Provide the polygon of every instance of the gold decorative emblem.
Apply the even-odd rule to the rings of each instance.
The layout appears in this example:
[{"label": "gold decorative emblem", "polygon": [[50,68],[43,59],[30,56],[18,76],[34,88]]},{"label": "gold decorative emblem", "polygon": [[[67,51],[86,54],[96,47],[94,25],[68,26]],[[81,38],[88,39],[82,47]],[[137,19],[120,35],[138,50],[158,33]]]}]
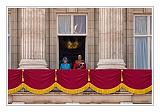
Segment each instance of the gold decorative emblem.
[{"label": "gold decorative emblem", "polygon": [[79,42],[77,40],[73,42],[72,42],[69,40],[66,45],[67,48],[70,49],[75,49],[79,47]]}]

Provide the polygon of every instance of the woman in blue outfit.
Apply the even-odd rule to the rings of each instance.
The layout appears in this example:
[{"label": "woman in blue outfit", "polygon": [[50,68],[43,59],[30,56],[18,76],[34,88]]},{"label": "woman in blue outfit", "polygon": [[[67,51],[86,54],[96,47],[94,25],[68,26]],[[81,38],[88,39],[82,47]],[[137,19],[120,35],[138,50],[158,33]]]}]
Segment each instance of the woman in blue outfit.
[{"label": "woman in blue outfit", "polygon": [[67,57],[64,57],[62,61],[64,62],[62,64],[61,62],[60,69],[64,70],[68,70],[71,69],[71,66],[68,62],[68,61]]}]

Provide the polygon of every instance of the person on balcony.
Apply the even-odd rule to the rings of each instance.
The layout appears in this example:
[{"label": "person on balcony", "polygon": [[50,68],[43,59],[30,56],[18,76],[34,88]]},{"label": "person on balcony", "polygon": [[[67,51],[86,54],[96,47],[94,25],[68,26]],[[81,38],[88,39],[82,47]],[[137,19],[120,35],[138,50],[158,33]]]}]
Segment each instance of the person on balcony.
[{"label": "person on balcony", "polygon": [[78,55],[78,60],[75,60],[75,62],[73,66],[73,69],[86,69],[86,65],[84,61],[83,59],[82,61],[82,55]]},{"label": "person on balcony", "polygon": [[71,66],[68,62],[68,61],[67,57],[63,57],[63,61],[62,59],[63,63],[61,63],[60,68],[62,70],[67,70],[71,69]]}]

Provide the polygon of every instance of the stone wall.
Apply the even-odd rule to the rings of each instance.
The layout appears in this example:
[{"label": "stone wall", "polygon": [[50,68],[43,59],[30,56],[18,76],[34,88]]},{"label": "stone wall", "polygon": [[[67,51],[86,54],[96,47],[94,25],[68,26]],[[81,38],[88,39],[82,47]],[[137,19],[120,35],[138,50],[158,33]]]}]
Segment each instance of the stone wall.
[{"label": "stone wall", "polygon": [[[58,68],[59,65],[58,60],[58,46],[57,25],[57,14],[67,14],[65,13],[72,14],[87,14],[88,19],[87,23],[88,23],[87,27],[88,25],[86,40],[86,50],[87,52],[86,57],[86,61],[88,65],[88,68],[97,68],[97,64],[99,60],[99,9],[97,8],[46,8],[45,11],[45,59],[47,63],[49,68]],[[133,30],[134,32],[133,25],[133,18],[135,14],[150,15],[152,14],[152,9],[150,8],[128,8],[123,10],[124,19],[123,32],[123,52],[122,50],[123,58],[127,68],[133,68],[134,66],[134,45]],[[10,28],[11,34],[11,42],[9,42],[8,47],[11,51],[8,55],[8,57],[11,57],[11,68],[18,68],[20,62],[22,58],[22,27],[21,8],[9,8],[8,11],[8,15],[9,13],[11,20],[10,18],[9,22],[11,25],[11,30]]]},{"label": "stone wall", "polygon": [[18,42],[18,38],[17,40],[18,34],[18,20],[17,16],[18,16],[17,10],[16,8],[12,8],[8,10],[9,15],[8,17],[10,18],[9,21],[11,23],[11,27],[10,32],[11,30],[11,36],[10,40],[7,41],[10,41],[8,47],[10,51],[10,54],[9,52],[8,57],[11,57],[11,68],[17,68],[18,66],[18,59],[17,54],[18,54],[17,50],[18,52],[17,46],[19,45]]}]

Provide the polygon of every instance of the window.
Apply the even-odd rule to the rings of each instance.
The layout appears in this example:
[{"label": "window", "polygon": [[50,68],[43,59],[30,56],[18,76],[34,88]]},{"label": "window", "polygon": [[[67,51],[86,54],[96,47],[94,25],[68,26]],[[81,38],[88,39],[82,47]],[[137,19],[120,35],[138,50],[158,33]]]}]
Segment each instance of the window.
[{"label": "window", "polygon": [[58,18],[58,33],[61,34],[70,34],[71,32],[71,16],[65,15],[59,15]]},{"label": "window", "polygon": [[86,15],[58,15],[58,35],[86,35]]},{"label": "window", "polygon": [[151,45],[152,29],[152,16],[141,15],[137,15],[136,17],[135,15],[134,22],[134,34],[135,42],[134,40],[135,44],[135,68],[140,69],[144,69],[151,68]]}]

